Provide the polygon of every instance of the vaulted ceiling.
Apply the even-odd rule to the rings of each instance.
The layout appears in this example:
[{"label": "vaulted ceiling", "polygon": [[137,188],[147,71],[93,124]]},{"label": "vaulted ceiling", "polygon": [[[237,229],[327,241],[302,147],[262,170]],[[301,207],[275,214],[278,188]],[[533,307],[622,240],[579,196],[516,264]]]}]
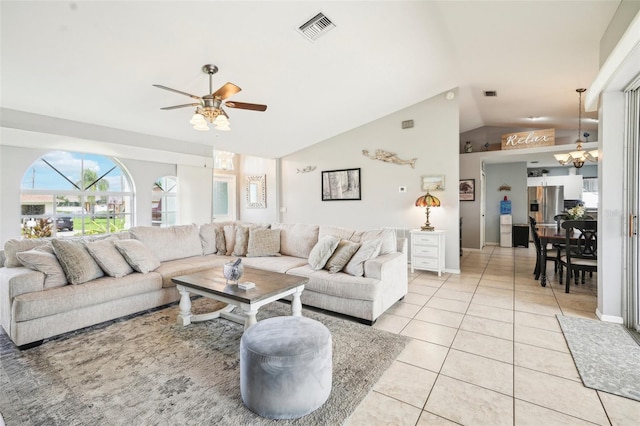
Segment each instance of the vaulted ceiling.
[{"label": "vaulted ceiling", "polygon": [[[458,87],[461,132],[484,126],[576,128],[577,87],[588,87],[599,69],[599,42],[620,1],[386,1],[382,2],[348,1],[233,1],[130,1],[126,2],[74,1],[1,1],[1,107],[192,143],[216,146],[228,150],[271,158],[281,157],[424,100]],[[189,123],[194,108],[161,111],[161,107],[190,103],[190,98],[151,86],[156,83],[200,96],[208,93],[208,78],[200,69],[205,64],[215,64],[220,68],[213,81],[214,90],[229,80],[243,89],[228,100],[268,104],[266,113],[228,108],[232,132],[197,132]],[[319,12],[323,12],[336,26],[314,42],[304,38],[296,29]],[[498,97],[483,97],[484,90],[496,90]],[[527,117],[542,117],[534,123]]]}]

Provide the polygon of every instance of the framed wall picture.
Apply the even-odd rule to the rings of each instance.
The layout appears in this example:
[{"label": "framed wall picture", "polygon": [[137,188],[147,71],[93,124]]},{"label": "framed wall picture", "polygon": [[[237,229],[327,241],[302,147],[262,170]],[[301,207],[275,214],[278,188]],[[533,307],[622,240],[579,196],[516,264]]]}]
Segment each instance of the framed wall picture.
[{"label": "framed wall picture", "polygon": [[433,175],[429,176],[421,176],[422,182],[422,191],[440,191],[445,190],[444,175]]},{"label": "framed wall picture", "polygon": [[251,176],[246,176],[246,186],[247,208],[266,208],[266,175],[255,175]]},{"label": "framed wall picture", "polygon": [[360,168],[349,169],[325,171],[321,171],[322,181],[322,201],[358,200],[361,200],[361,187]]},{"label": "framed wall picture", "polygon": [[475,179],[461,179],[459,185],[459,201],[475,201]]}]

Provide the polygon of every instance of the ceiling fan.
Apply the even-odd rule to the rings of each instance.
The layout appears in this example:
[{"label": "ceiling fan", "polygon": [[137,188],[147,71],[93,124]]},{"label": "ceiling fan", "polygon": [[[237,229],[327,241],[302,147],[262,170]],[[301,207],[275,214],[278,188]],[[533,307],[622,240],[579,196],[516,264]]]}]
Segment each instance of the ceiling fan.
[{"label": "ceiling fan", "polygon": [[[218,70],[217,65],[207,64],[202,67],[202,71],[209,75],[209,90],[210,94],[202,96],[198,96],[171,88],[161,85],[153,84],[153,86],[187,96],[197,100],[197,102],[160,108],[163,110],[169,110],[187,107],[196,107],[196,111],[189,123],[194,124],[194,129],[205,131],[209,130],[206,120],[215,125],[215,129],[226,131],[230,130],[227,112],[222,109],[223,101],[228,98],[241,91],[241,88],[232,83],[228,82],[213,93],[212,80],[213,76]],[[223,103],[225,107],[258,111],[266,111],[267,105],[228,101]]]}]

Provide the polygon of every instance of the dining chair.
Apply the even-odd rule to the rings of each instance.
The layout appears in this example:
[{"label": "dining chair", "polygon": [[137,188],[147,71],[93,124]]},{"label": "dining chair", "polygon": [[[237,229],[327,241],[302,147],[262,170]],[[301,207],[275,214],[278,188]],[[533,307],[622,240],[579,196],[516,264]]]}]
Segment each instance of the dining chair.
[{"label": "dining chair", "polygon": [[[533,273],[537,281],[540,277],[541,271],[542,245],[536,228],[537,222],[533,217],[529,217],[530,227],[532,234],[536,251],[536,264]],[[546,261],[554,261],[554,272],[557,272],[559,267],[559,259],[561,252],[561,250],[553,246],[552,249],[555,249],[557,254],[555,256],[547,254]],[[549,253],[548,249],[547,247],[547,253]]]},{"label": "dining chair", "polygon": [[585,272],[593,273],[597,271],[597,220],[567,220],[562,223],[562,227],[565,231],[565,249],[564,254],[560,258],[560,264],[559,281],[562,285],[563,275],[563,268],[566,268],[567,272],[565,292],[569,293],[571,276],[577,286],[580,273],[582,271],[582,284],[585,284]]}]

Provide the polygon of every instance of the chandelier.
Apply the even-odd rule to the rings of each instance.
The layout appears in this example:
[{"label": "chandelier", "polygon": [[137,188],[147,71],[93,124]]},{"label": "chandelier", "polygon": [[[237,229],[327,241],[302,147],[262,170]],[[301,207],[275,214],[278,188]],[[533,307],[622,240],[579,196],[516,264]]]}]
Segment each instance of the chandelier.
[{"label": "chandelier", "polygon": [[582,148],[583,141],[581,139],[582,134],[581,127],[582,120],[581,116],[582,108],[582,99],[581,101],[582,94],[587,90],[584,88],[579,88],[575,90],[579,95],[578,120],[578,138],[576,141],[576,146],[577,150],[569,153],[559,154],[554,154],[555,159],[562,165],[571,164],[576,168],[581,168],[587,160],[595,163],[598,159],[598,150],[584,151]]}]

